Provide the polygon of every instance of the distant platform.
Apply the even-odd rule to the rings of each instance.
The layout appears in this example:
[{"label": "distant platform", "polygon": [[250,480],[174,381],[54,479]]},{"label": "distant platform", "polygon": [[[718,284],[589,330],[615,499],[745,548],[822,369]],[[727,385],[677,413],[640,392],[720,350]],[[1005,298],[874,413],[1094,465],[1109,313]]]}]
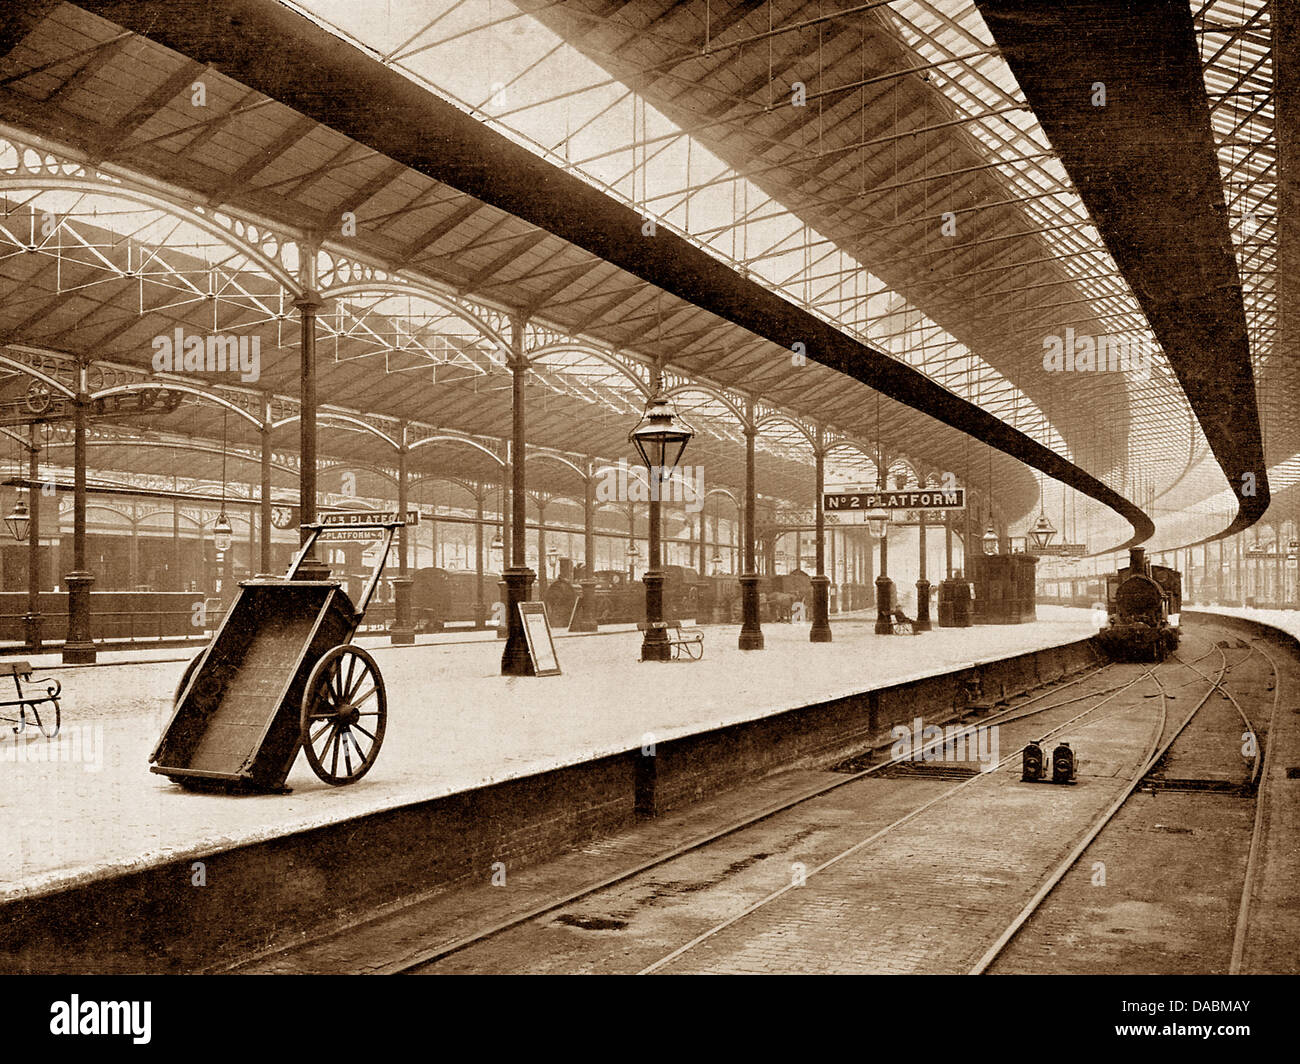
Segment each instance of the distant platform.
[{"label": "distant platform", "polygon": [[919,636],[875,636],[868,616],[835,620],[832,644],[809,644],[807,625],[767,624],[765,651],[739,652],[736,626],[706,626],[704,660],[697,662],[639,663],[640,633],[626,631],[558,640],[561,677],[505,679],[498,672],[502,644],[489,634],[467,632],[460,640],[396,649],[368,638],[390,692],[388,731],[374,770],[356,784],[335,789],[319,781],[300,757],[288,779],[292,794],[238,797],[189,793],[149,770],[147,757],[170,715],[172,693],[182,668],[179,660],[130,662],[130,655],[113,654],[117,667],[75,667],[56,672],[64,686],[63,732],[57,741],[0,736],[0,813],[7,824],[0,847],[0,903],[30,898],[175,861],[197,860],[225,850],[550,770],[685,736],[1024,653],[1072,643],[1095,632],[1089,610],[1042,606],[1037,623],[936,630]]},{"label": "distant platform", "polygon": [[1183,606],[1184,610],[1199,613],[1213,614],[1250,620],[1270,625],[1300,640],[1300,610],[1264,609],[1189,603],[1185,602]]}]

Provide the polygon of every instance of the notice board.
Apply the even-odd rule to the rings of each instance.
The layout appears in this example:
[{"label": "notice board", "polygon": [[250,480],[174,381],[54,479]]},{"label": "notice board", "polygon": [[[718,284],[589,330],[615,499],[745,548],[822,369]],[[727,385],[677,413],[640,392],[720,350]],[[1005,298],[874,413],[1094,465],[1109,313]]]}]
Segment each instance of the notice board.
[{"label": "notice board", "polygon": [[535,675],[540,676],[557,675],[561,673],[544,602],[519,602],[518,607],[530,657],[533,663]]}]

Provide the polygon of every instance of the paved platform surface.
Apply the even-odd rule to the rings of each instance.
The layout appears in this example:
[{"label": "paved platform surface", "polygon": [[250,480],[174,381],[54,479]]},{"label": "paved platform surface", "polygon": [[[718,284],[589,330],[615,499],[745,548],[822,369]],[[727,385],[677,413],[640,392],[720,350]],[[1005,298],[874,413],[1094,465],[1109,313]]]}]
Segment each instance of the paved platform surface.
[{"label": "paved platform surface", "polygon": [[807,625],[765,625],[766,650],[746,653],[736,649],[737,626],[707,626],[703,662],[639,663],[640,633],[624,631],[558,640],[562,677],[504,679],[499,673],[501,645],[490,633],[458,633],[412,648],[392,648],[368,638],[390,691],[387,738],[373,771],[355,785],[335,789],[318,781],[301,757],[288,778],[293,794],[237,797],[188,793],[148,770],[147,757],[170,716],[172,693],[188,653],[157,662],[158,652],[125,652],[114,667],[71,667],[56,672],[64,686],[64,731],[57,740],[27,739],[0,731],[0,813],[6,825],[0,847],[0,900],[29,896],[166,861],[195,859],[236,846],[625,751],[652,738],[661,741],[1008,656],[1072,642],[1095,632],[1090,611],[1043,606],[1037,624],[935,630],[917,637],[875,636],[868,617],[836,619],[832,644],[809,644]]},{"label": "paved platform surface", "polygon": [[1184,609],[1193,611],[1245,618],[1274,626],[1300,639],[1300,610],[1256,609],[1252,608],[1186,603]]}]

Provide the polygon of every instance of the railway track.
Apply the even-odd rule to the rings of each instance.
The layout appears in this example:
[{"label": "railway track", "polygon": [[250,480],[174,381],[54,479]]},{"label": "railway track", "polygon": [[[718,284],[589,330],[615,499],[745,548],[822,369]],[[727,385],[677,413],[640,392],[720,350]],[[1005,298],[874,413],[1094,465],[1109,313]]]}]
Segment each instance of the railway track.
[{"label": "railway track", "polygon": [[[590,897],[692,853],[704,850],[721,840],[838,790],[875,776],[882,776],[908,759],[904,756],[887,759],[825,786],[821,786],[644,863],[617,876],[536,907],[489,928],[431,950],[389,970],[412,973],[436,969],[439,962]],[[1129,679],[1094,690],[1086,689],[1089,682],[1116,669],[1114,665],[1104,665],[1081,677],[978,721],[978,727],[1015,725],[1087,703],[1080,711],[1032,732],[1033,738],[1054,737],[1095,719],[1102,708],[1152,675],[1149,669],[1139,669]],[[929,810],[980,783],[985,774],[975,774],[907,812],[868,837],[859,840],[807,871],[809,879],[897,831]],[[665,967],[709,939],[798,888],[792,884],[778,888],[639,971],[649,974]],[[1015,752],[1001,761],[1001,768],[1018,761],[1021,742],[1015,743]],[[1066,698],[1059,697],[1067,688],[1086,688]],[[943,744],[941,739],[928,744],[932,750]]]},{"label": "railway track", "polygon": [[[400,963],[374,969],[378,974],[412,974],[440,961],[572,904],[712,845],[814,800],[868,778],[884,773],[908,759],[897,757],[886,759],[772,805],[599,881],[548,901],[450,942],[446,942],[407,958]],[[1007,724],[1024,720],[1093,699],[1100,700],[1070,720],[1081,719],[1139,681],[1141,677],[1041,704],[1065,691],[1081,687],[1113,670],[1114,664],[1102,663],[1082,675],[1050,687],[978,722],[981,727]],[[943,744],[936,740],[925,747],[932,750]]]},{"label": "railway track", "polygon": [[[1258,788],[1270,750],[1267,738],[1274,728],[1282,684],[1278,663],[1258,639],[1249,640],[1247,654],[1231,664],[1223,653],[1221,640],[1214,644],[1222,659],[1218,675],[1213,677],[1175,654],[1175,661],[1194,672],[1208,687],[1197,703],[1164,740],[1140,775],[1134,778],[1120,797],[1103,813],[970,971],[971,975],[988,972],[1037,913],[1047,904],[1072,868],[1084,863],[1103,835],[1127,807],[1137,789],[1152,782],[1182,740],[1186,741],[1216,691],[1229,702],[1246,730],[1242,737],[1251,739],[1256,750],[1242,779],[1236,788],[1204,787],[1205,792],[1245,795],[1253,802],[1248,850],[1237,903],[1230,947],[1222,968],[1231,974],[1239,974],[1250,930],[1250,906],[1259,863],[1267,794]],[[1270,667],[1272,696],[1262,731],[1260,721],[1252,720],[1238,698],[1223,684],[1227,673],[1246,664],[1257,653]],[[1076,945],[1087,930],[1075,928],[1072,937]],[[1182,823],[1180,830],[1187,833],[1195,830]]]},{"label": "railway track", "polygon": [[[959,968],[935,966],[933,957],[907,956],[898,970],[1001,971],[1006,954],[1035,915],[1058,900],[1058,884],[1084,858],[1136,792],[1146,793],[1196,732],[1198,716],[1212,698],[1253,735],[1268,734],[1227,685],[1229,675],[1251,663],[1270,662],[1276,712],[1278,671],[1266,649],[1255,644],[1226,649],[1210,627],[1196,626],[1216,637],[1203,647],[1200,634],[1184,639],[1184,655],[1160,666],[1104,665],[970,723],[970,728],[998,726],[1007,755],[994,771],[920,772],[908,779],[908,756],[890,757],[854,770],[634,863],[596,882],[547,894],[535,903],[452,940],[404,949],[399,958],[367,969],[378,973],[431,974],[449,971],[512,971],[540,964],[536,970],[608,970],[646,973],[686,970],[807,970],[809,957],[834,952],[845,937],[839,930],[821,946],[801,913],[791,910],[822,892],[832,905],[870,902],[880,883],[869,875],[873,863],[904,876],[913,868],[910,850],[924,860],[938,825],[965,818],[978,829],[983,805],[1032,818],[1035,807],[1111,785],[1107,765],[1125,763],[1114,793],[1044,834],[1026,818],[1022,832],[1036,839],[1054,833],[1055,853],[1040,854],[993,893],[1030,898],[1014,913],[999,899],[1000,922],[966,930],[953,941],[971,960]],[[1031,787],[1009,777],[1027,740],[1083,735],[1096,751],[1117,731],[1127,734],[1127,746],[1104,755],[1100,779],[1089,778],[1081,788]],[[813,831],[846,843],[812,855],[798,880],[771,887],[771,867],[779,858],[773,836],[797,841]],[[727,950],[748,939],[780,939],[783,922],[805,940],[803,947],[775,949],[766,968],[728,967]],[[647,906],[685,917],[663,935],[663,947],[644,941],[617,951],[621,928],[636,930]],[[1238,970],[1249,925],[1250,874],[1242,890],[1232,964]],[[928,937],[925,919],[945,928],[940,914],[911,913],[902,907],[912,936]],[[1240,783],[1253,790],[1268,752],[1265,744]],[[1257,863],[1262,837],[1258,808],[1249,852],[1252,869]],[[965,878],[999,875],[1001,854]],[[724,881],[766,876],[768,887],[746,879],[742,899]],[[1190,687],[1197,701],[1190,711],[1171,710]],[[880,970],[864,959],[837,970]],[[564,946],[556,956],[539,960],[559,939]],[[725,896],[716,905],[705,892],[716,888]],[[938,752],[944,738],[927,745]],[[864,833],[860,824],[880,820]],[[800,857],[810,843],[797,842]],[[714,907],[715,919],[700,918]]]}]

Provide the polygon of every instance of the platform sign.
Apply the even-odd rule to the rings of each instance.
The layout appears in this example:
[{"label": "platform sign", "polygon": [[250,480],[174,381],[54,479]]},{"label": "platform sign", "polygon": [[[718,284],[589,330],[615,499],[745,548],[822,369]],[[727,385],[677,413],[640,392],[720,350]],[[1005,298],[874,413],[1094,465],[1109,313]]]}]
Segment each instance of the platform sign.
[{"label": "platform sign", "polygon": [[[375,526],[394,523],[400,520],[395,511],[337,511],[320,515],[320,523],[325,526],[319,537],[320,541],[352,541],[373,542],[383,538],[385,531],[382,527],[348,527],[353,526]],[[405,521],[408,526],[417,525],[419,521],[419,510],[409,510]]]},{"label": "platform sign", "polygon": [[828,513],[864,513],[869,510],[880,508],[893,511],[928,511],[961,510],[965,508],[964,488],[950,490],[936,489],[828,491],[823,496],[824,510]]},{"label": "platform sign", "polygon": [[1056,544],[1051,544],[1041,547],[1031,542],[1026,545],[1025,554],[1049,557],[1081,557],[1087,555],[1087,546],[1083,544],[1064,543]]},{"label": "platform sign", "polygon": [[[324,525],[342,525],[391,524],[404,520],[394,511],[336,511],[320,515],[320,523]],[[420,514],[417,510],[408,510],[405,519],[406,526],[418,525]]]},{"label": "platform sign", "polygon": [[524,631],[528,651],[536,676],[561,675],[544,601],[520,602],[518,607]]}]

